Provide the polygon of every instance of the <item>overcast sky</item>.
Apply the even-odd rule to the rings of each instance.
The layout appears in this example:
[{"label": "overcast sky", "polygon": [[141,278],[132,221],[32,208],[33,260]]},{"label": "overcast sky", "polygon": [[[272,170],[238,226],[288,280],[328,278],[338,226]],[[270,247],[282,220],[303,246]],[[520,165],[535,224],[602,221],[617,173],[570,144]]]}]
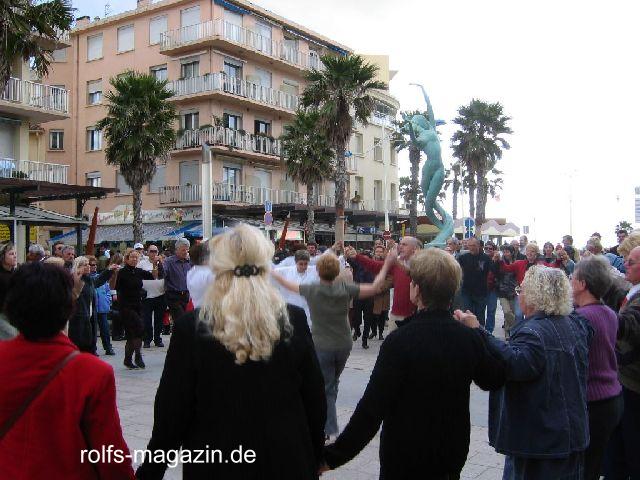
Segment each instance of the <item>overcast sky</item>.
[{"label": "overcast sky", "polygon": [[[418,0],[256,0],[259,5],[306,26],[361,53],[390,55],[391,68],[399,71],[389,88],[400,101],[402,110],[425,109],[419,90],[408,83],[421,83],[427,88],[437,117],[449,123],[441,129],[445,166],[451,161],[450,138],[454,130],[451,123],[459,107],[474,98],[501,103],[512,120],[511,150],[506,152],[498,167],[504,171],[505,187],[498,201],[490,200],[487,209],[488,217],[502,217],[531,229],[530,239],[558,242],[570,227],[570,196],[573,204],[573,232],[576,244],[583,247],[589,234],[599,230],[606,245],[614,244],[614,226],[621,219],[633,221],[634,186],[640,186],[640,164],[636,147],[639,138],[636,115],[640,112],[640,76],[637,69],[640,34],[636,24],[640,8],[631,1],[548,1],[526,2],[487,0],[432,1]],[[79,14],[104,16],[104,0],[73,0]],[[137,0],[109,0],[111,15],[134,8]],[[400,154],[401,175],[408,175],[408,156]],[[444,207],[451,211],[450,193]]]}]

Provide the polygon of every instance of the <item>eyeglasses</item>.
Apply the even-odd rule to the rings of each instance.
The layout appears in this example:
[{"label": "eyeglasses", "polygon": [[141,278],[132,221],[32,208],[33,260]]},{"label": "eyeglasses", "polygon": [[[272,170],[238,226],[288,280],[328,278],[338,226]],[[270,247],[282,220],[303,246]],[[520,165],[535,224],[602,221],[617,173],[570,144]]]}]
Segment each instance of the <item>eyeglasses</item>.
[{"label": "eyeglasses", "polygon": [[148,253],[158,253],[158,250],[148,250]]}]

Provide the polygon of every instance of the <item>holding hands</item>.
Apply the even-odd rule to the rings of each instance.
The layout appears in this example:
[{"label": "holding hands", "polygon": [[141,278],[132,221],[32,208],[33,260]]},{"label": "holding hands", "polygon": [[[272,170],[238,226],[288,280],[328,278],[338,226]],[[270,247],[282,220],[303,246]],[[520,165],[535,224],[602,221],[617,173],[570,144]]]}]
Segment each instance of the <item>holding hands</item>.
[{"label": "holding hands", "polygon": [[476,316],[468,310],[465,313],[458,309],[453,312],[454,318],[461,323],[468,327],[473,328],[479,328],[480,324],[478,321]]}]

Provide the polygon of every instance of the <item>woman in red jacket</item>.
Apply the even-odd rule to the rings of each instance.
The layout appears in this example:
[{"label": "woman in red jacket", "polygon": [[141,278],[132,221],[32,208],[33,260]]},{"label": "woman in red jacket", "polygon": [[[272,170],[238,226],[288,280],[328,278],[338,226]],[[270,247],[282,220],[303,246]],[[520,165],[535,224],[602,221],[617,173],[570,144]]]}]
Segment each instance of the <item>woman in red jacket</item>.
[{"label": "woman in red jacket", "polygon": [[72,276],[59,266],[38,262],[21,266],[11,278],[6,297],[5,312],[11,324],[18,329],[19,335],[14,339],[0,343],[0,419],[0,479],[44,480],[134,479],[128,448],[123,438],[115,398],[115,381],[112,368],[91,354],[81,353],[62,331],[73,311]]}]

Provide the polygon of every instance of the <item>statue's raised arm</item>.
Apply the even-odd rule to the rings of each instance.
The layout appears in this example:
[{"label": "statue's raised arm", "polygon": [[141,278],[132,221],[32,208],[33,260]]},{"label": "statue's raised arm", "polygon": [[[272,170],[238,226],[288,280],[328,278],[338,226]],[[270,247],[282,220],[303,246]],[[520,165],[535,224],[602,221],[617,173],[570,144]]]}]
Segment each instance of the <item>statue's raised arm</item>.
[{"label": "statue's raised arm", "polygon": [[424,87],[420,84],[413,83],[409,85],[417,86],[421,89],[423,96],[427,106],[427,119],[431,127],[435,129],[436,123],[434,114],[432,106],[429,98]]}]

